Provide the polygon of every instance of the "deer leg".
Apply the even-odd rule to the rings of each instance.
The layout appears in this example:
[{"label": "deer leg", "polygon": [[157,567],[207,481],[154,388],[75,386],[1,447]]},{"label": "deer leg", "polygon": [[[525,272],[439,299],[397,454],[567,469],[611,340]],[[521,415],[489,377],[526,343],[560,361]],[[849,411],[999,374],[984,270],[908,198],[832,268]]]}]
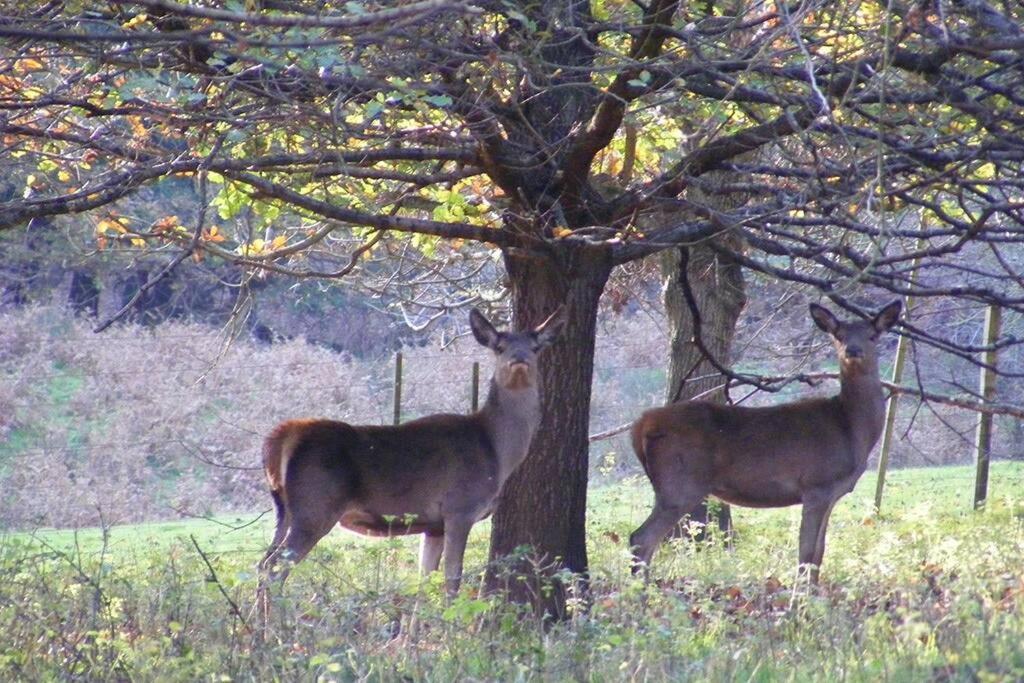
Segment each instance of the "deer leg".
[{"label": "deer leg", "polygon": [[[816,541],[813,561],[813,565],[820,569],[823,561],[823,557],[825,546],[826,533],[831,513],[838,499],[830,501],[824,512],[820,525]],[[814,581],[817,582],[817,576]]]},{"label": "deer leg", "polygon": [[814,584],[818,582],[821,557],[816,553],[820,537],[823,545],[824,531],[833,502],[832,498],[819,495],[804,496],[799,537],[799,571],[801,576],[808,576],[810,583]]},{"label": "deer leg", "polygon": [[431,531],[427,531],[422,536],[420,554],[420,566],[422,574],[426,575],[438,569],[444,545],[444,532],[439,533]]},{"label": "deer leg", "polygon": [[[317,526],[310,526],[308,522],[297,521],[279,528],[275,534],[275,539],[260,566],[257,590],[256,608],[262,616],[264,625],[268,624],[270,610],[269,587],[270,582],[281,583],[286,579],[292,566],[303,559],[313,547],[333,526],[334,520],[322,522]],[[277,539],[279,535],[285,536],[283,542]],[[285,533],[280,532],[282,528],[286,529]]]},{"label": "deer leg", "polygon": [[650,565],[655,550],[668,533],[680,520],[689,511],[702,499],[703,495],[699,493],[670,501],[666,501],[663,497],[656,495],[655,505],[650,515],[645,521],[630,537],[630,545],[633,550],[634,560],[632,570],[634,574],[640,571],[642,567]]},{"label": "deer leg", "polygon": [[260,571],[266,571],[268,560],[280,546],[287,534],[290,524],[287,511],[280,494],[277,490],[271,492],[275,504],[276,512],[276,526],[274,536],[268,549],[258,566]]},{"label": "deer leg", "polygon": [[321,521],[317,523],[302,522],[297,520],[291,526],[284,542],[268,556],[265,562],[265,571],[270,580],[284,582],[292,566],[302,561],[319,540],[325,536],[333,526],[335,520]]},{"label": "deer leg", "polygon": [[258,566],[258,579],[256,597],[256,607],[266,624],[269,617],[269,601],[267,584],[270,577],[270,571],[275,562],[278,553],[290,527],[289,514],[279,491],[271,491],[276,510],[276,526],[274,536],[267,551]]},{"label": "deer leg", "polygon": [[282,540],[277,540],[281,533],[280,524],[275,537],[278,546],[270,551],[263,563],[265,572],[269,579],[283,581],[293,565],[301,561],[322,537],[326,535],[338,521],[346,506],[350,489],[343,472],[322,463],[322,459],[317,452],[309,452],[305,458],[293,459],[289,466],[288,479],[283,493],[275,493],[275,502],[278,506],[278,517],[287,521],[287,531]]},{"label": "deer leg", "polygon": [[464,554],[473,520],[469,518],[447,518],[444,523],[443,550],[445,581],[446,591],[451,598],[458,594],[462,576]]}]

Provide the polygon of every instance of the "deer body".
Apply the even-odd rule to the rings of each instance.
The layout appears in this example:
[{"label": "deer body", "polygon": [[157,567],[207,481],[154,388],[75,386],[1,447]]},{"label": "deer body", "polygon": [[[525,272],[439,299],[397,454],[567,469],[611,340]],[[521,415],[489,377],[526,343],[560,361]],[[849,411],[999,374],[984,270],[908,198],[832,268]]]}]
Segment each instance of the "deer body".
[{"label": "deer body", "polygon": [[370,537],[422,533],[421,568],[426,573],[438,568],[443,553],[448,592],[458,591],[466,542],[472,524],[490,515],[506,479],[524,459],[540,420],[540,399],[536,380],[535,355],[555,338],[561,319],[554,316],[534,330],[521,333],[499,333],[475,310],[470,322],[477,341],[493,349],[498,357],[487,400],[481,410],[471,415],[436,414],[395,426],[357,426],[325,419],[291,420],[278,425],[266,439],[262,458],[277,511],[277,531],[260,568],[265,577],[283,579],[289,568],[281,561],[299,562],[335,524]]},{"label": "deer body", "polygon": [[823,554],[827,520],[836,501],[851,490],[865,470],[869,454],[882,430],[885,408],[875,342],[896,320],[901,306],[895,301],[869,322],[839,322],[825,309],[812,305],[812,315],[819,326],[833,335],[840,361],[841,392],[836,396],[767,407],[726,406],[698,401],[675,404],[647,411],[635,422],[632,432],[634,450],[655,490],[655,507],[648,519],[630,538],[637,566],[649,563],[658,544],[683,515],[710,494],[732,504],[750,507],[780,507],[803,504],[799,554],[801,566],[810,566],[811,579],[816,581]]}]

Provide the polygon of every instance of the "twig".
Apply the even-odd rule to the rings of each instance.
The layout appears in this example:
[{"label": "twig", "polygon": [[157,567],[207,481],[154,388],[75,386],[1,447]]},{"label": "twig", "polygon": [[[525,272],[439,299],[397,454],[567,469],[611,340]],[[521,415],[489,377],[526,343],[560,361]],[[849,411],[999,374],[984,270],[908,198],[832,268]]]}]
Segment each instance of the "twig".
[{"label": "twig", "polygon": [[157,284],[194,252],[200,240],[208,206],[207,195],[207,176],[204,170],[200,175],[200,188],[201,200],[195,228],[189,244],[169,263],[140,287],[126,304],[118,311],[105,321],[95,327],[93,332],[98,333],[102,332],[132,309],[144,294]]},{"label": "twig", "polygon": [[752,385],[761,390],[773,393],[779,391],[782,387],[774,387],[751,375],[740,375],[721,364],[707,348],[702,337],[702,318],[688,278],[689,252],[688,247],[681,247],[680,252],[679,280],[683,294],[691,315],[693,331],[693,339],[694,343],[705,359],[719,372],[734,382]]},{"label": "twig", "polygon": [[[1024,407],[1003,403],[987,403],[983,401],[962,398],[930,392],[920,388],[902,385],[898,385],[882,379],[881,386],[892,393],[903,395],[915,396],[925,401],[936,403],[980,413],[986,413],[1011,416],[1020,419],[1024,419]],[[839,379],[839,374],[831,372],[821,372],[819,373],[805,373],[793,376],[763,376],[758,378],[761,382],[776,386],[775,391],[794,382],[800,382],[812,386],[818,385],[822,380],[833,379]]]},{"label": "twig", "polygon": [[191,456],[203,463],[217,468],[241,471],[260,471],[264,468],[259,465],[250,466],[234,465],[227,464],[215,461],[206,457],[201,448],[193,447],[186,443],[184,439],[180,438],[176,440],[182,448],[189,452]]},{"label": "twig", "polygon": [[210,516],[202,515],[190,512],[183,508],[171,505],[167,506],[175,512],[185,517],[199,519],[225,527],[232,532],[244,529],[255,524],[271,511],[271,507],[264,510],[251,520],[240,525],[236,526],[222,522]]},{"label": "twig", "polygon": [[[607,439],[627,431],[635,423],[631,421],[626,423],[605,431],[590,435],[588,438],[590,442],[598,441]],[[698,400],[705,396],[713,393],[722,388],[722,385],[717,385],[688,399],[689,401]],[[669,403],[674,403],[678,401],[678,393],[676,398]],[[685,383],[687,378],[682,381]],[[692,373],[692,370],[687,376]]]},{"label": "twig", "polygon": [[215,583],[221,593],[230,606],[232,612],[241,622],[247,633],[251,635],[253,631],[240,611],[238,606],[228,593],[219,579],[207,556],[199,545],[193,534],[190,534],[190,538],[195,548],[209,570],[210,574],[207,580],[209,582]]},{"label": "twig", "polygon": [[633,420],[617,427],[605,431],[590,435],[588,438],[590,442],[598,441],[607,439],[622,433],[630,429],[633,424]]}]

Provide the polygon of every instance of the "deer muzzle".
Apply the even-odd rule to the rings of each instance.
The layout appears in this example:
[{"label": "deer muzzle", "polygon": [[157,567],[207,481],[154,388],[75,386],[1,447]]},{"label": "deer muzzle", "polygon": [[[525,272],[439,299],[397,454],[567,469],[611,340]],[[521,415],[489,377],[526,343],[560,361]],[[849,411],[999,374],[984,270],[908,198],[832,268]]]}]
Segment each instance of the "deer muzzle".
[{"label": "deer muzzle", "polygon": [[521,389],[529,387],[532,383],[531,374],[531,367],[528,363],[520,361],[511,361],[507,365],[503,384],[509,389]]}]

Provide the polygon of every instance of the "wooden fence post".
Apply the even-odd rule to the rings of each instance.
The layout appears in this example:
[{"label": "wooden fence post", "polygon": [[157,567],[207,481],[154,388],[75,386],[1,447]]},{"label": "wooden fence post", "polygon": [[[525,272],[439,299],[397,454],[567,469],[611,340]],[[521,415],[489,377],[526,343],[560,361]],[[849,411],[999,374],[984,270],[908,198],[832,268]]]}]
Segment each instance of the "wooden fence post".
[{"label": "wooden fence post", "polygon": [[[883,435],[878,464],[875,497],[874,503],[875,515],[880,512],[882,499],[895,425],[895,419],[897,412],[898,394],[894,392],[889,397],[886,409]],[[892,375],[892,383],[897,385],[901,383],[909,343],[906,336],[900,336],[896,352]],[[908,297],[907,307],[909,312],[910,301]]]},{"label": "wooden fence post", "polygon": [[[983,508],[986,502],[991,449],[992,421],[992,413],[979,413],[976,436],[975,453],[976,474],[973,505],[976,510]],[[997,351],[993,348],[983,352],[982,359],[986,367],[982,367],[980,373],[980,392],[983,402],[988,403],[995,399]],[[991,347],[999,337],[1001,322],[1001,307],[991,304],[986,311],[985,324],[985,345]]]},{"label": "wooden fence post", "polygon": [[393,425],[400,425],[401,417],[402,384],[403,366],[403,356],[401,351],[395,353],[395,368],[394,389],[393,408],[394,412],[393,417]]},{"label": "wooden fence post", "polygon": [[473,412],[477,412],[479,405],[479,383],[480,363],[476,361],[472,363],[471,395],[471,408]]},{"label": "wooden fence post", "polygon": [[[884,426],[877,471],[876,487],[874,504],[875,514],[880,512],[882,498],[892,445],[898,401],[898,396],[895,392],[890,395],[887,403]],[[897,385],[901,383],[909,341],[906,336],[900,335],[898,342],[891,380],[893,384]],[[920,262],[920,255],[914,259],[911,271],[910,281],[911,285],[915,285],[917,272]],[[913,302],[913,296],[906,296],[904,303],[904,317],[909,317]],[[921,237],[917,243],[916,249],[920,253],[926,246],[926,241]]]}]

